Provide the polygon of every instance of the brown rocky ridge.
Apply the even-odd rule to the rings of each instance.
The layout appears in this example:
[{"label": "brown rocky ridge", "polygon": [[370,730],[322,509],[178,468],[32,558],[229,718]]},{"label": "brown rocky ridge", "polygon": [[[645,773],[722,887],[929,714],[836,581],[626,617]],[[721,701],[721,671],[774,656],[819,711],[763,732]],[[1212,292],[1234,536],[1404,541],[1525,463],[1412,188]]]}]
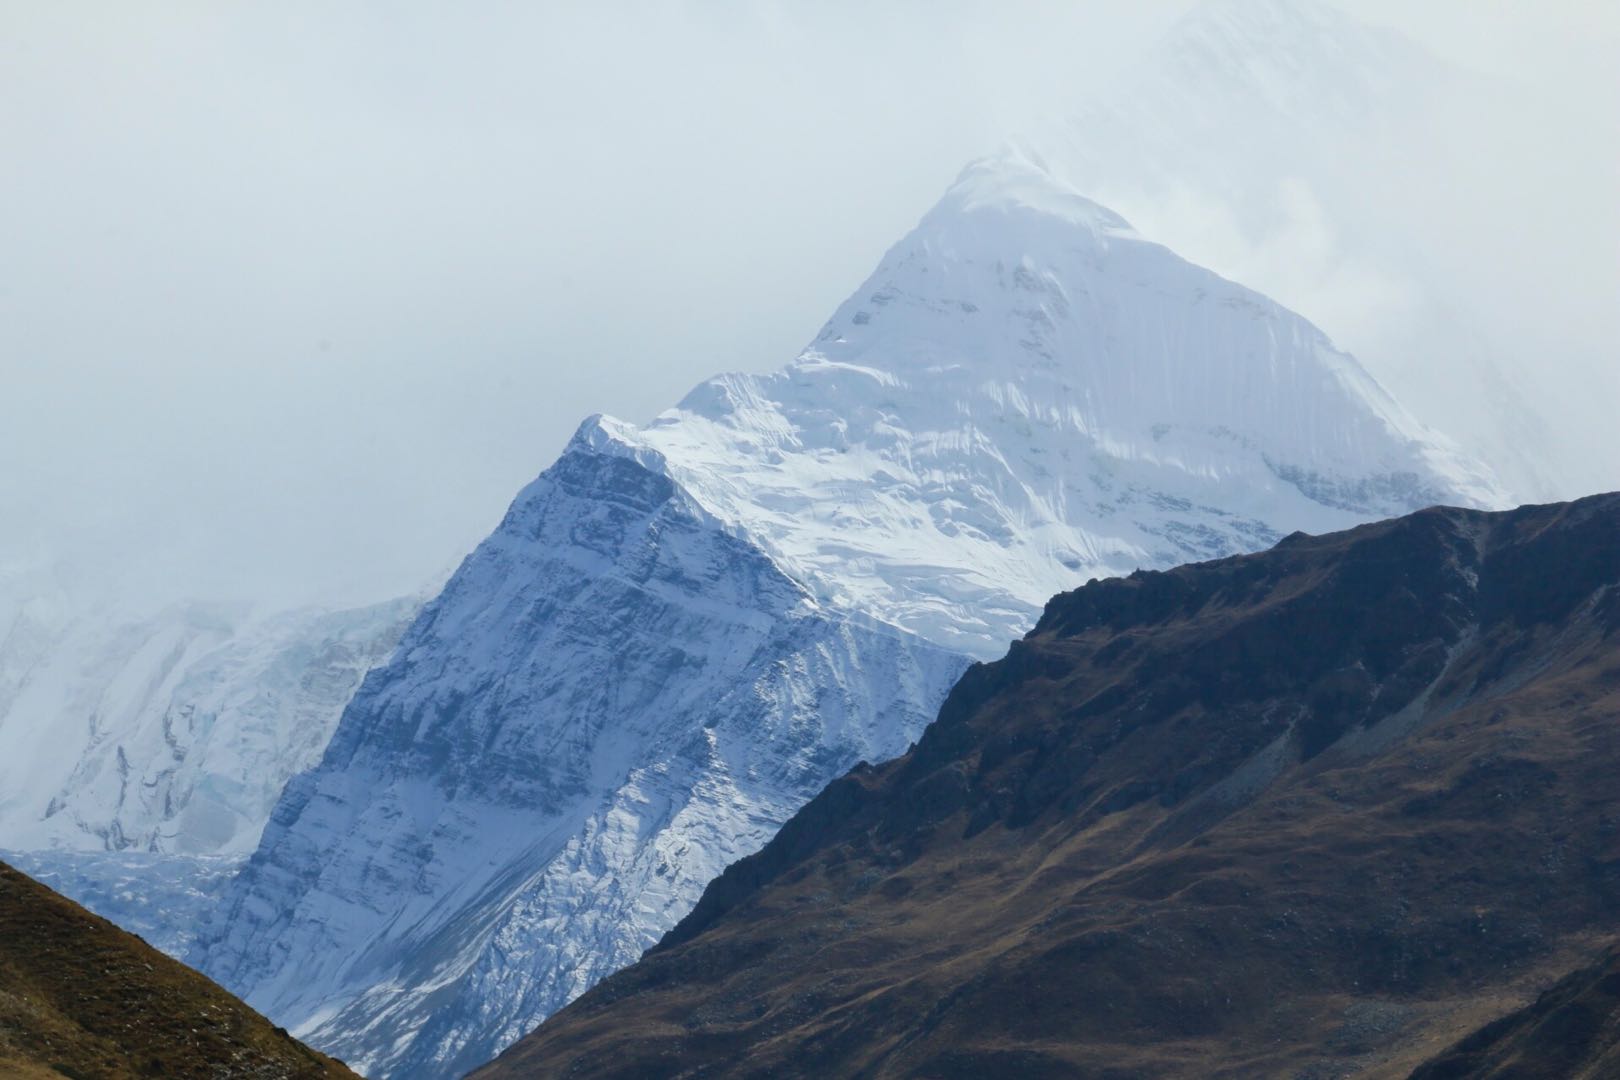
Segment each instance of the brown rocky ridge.
[{"label": "brown rocky ridge", "polygon": [[682,923],[637,964],[609,978],[474,1075],[499,1077],[1407,1077],[1415,1067],[1442,1068],[1460,1038],[1517,1009],[1620,936],[1620,495],[1497,513],[1438,508],[1334,535],[1289,537],[1269,552],[1094,583],[1051,600],[1037,627],[1000,661],[970,668],[916,747],[895,762],[853,770],[806,806],[761,853],[730,866]]},{"label": "brown rocky ridge", "polygon": [[133,1078],[236,1080],[334,1080],[356,1076],[341,1064],[304,1046],[211,981],[12,868],[0,862],[0,1076],[42,1080],[119,1080]]}]

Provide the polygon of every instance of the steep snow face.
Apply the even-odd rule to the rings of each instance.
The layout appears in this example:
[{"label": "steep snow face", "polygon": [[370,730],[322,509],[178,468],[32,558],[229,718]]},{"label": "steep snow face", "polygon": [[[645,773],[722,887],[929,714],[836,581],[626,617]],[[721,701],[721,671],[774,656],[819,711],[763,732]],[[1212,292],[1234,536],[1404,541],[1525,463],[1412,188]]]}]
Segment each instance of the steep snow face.
[{"label": "steep snow face", "polygon": [[892,757],[917,735],[965,663],[959,656],[880,622],[827,612],[753,544],[728,532],[651,459],[640,463],[591,425],[556,464],[520,495],[500,527],[466,562],[405,637],[393,662],[367,677],[318,769],[295,778],[196,962],[263,1010],[373,1076],[455,1076],[483,1061],[603,975],[635,959],[689,908],[704,885],[728,863],[762,846],[785,817],[856,760]]},{"label": "steep snow face", "polygon": [[1436,501],[1491,505],[1501,498],[1489,475],[1413,423],[1358,366],[1301,318],[1136,236],[1122,219],[1065,188],[1033,162],[1011,158],[973,166],[792,365],[774,375],[718,377],[645,428],[593,417],[415,623],[390,663],[367,676],[318,767],[291,782],[257,851],[230,888],[190,959],[272,1017],[375,1077],[453,1077],[490,1056],[671,928],[722,866],[759,847],[791,812],[856,760],[892,756],[918,734],[970,657],[994,655],[1031,626],[1050,594],[1100,575],[1255,549],[1294,529],[1324,530]]},{"label": "steep snow face", "polygon": [[200,605],[180,605],[152,617],[111,619],[105,612],[79,610],[63,596],[48,591],[7,601],[0,625],[0,846],[12,849],[129,850],[200,855],[244,855],[252,850],[289,776],[316,763],[365,670],[385,659],[421,604],[415,598],[342,613],[300,612],[251,621]]},{"label": "steep snow face", "polygon": [[902,240],[797,361],[778,374],[715,378],[638,434],[618,426],[621,438],[661,451],[690,490],[719,516],[746,529],[829,602],[864,610],[985,659],[1026,630],[1048,596],[1090,578],[1250,550],[1274,539],[1279,524],[1319,532],[1440,502],[1497,507],[1507,499],[1488,471],[1412,420],[1357,364],[1302,318],[1137,236],[1122,219],[1059,184],[1038,163],[1010,156],[973,165],[911,235]]},{"label": "steep snow face", "polygon": [[1453,99],[1487,100],[1510,89],[1450,66],[1395,32],[1369,26],[1321,0],[1208,0],[1197,6],[1108,91],[1051,128],[1031,132],[1030,139],[1068,180],[1125,213],[1141,228],[1188,256],[1266,292],[1308,316],[1352,348],[1383,385],[1416,414],[1483,456],[1519,496],[1557,496],[1563,450],[1545,391],[1492,345],[1491,320],[1401,214],[1419,226],[1438,190],[1407,199],[1387,187],[1368,190],[1367,175],[1405,176],[1415,155],[1432,161],[1434,133],[1448,130]]}]

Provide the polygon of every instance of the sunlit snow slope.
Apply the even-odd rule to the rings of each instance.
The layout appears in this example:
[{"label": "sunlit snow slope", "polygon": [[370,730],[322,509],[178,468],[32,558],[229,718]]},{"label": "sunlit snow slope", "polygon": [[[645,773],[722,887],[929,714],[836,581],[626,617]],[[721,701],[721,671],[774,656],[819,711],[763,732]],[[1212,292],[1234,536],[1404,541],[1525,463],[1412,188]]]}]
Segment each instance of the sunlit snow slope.
[{"label": "sunlit snow slope", "polygon": [[1140,238],[1118,217],[1055,182],[1037,163],[1011,157],[973,165],[792,365],[772,375],[715,378],[645,428],[593,417],[411,627],[390,663],[367,676],[318,767],[294,780],[191,959],[259,1009],[375,1078],[457,1076],[657,940],[725,864],[758,848],[800,804],[855,761],[895,755],[916,737],[970,658],[995,656],[1031,625],[1048,596],[1091,577],[1259,548],[1296,529],[1322,531],[1436,502],[1495,506],[1502,497],[1488,474],[1413,422],[1356,364],[1301,318]]}]

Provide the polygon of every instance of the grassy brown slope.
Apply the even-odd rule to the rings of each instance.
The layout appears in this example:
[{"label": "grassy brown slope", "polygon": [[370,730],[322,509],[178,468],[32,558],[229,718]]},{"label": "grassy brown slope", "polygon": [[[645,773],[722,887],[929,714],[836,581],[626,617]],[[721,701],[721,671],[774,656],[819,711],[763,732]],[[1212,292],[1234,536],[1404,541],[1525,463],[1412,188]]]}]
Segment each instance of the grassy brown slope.
[{"label": "grassy brown slope", "polygon": [[1003,661],[970,669],[918,746],[901,760],[850,774],[813,801],[758,855],[727,869],[688,918],[638,964],[601,984],[476,1075],[482,1078],[547,1076],[1194,1077],[1399,1077],[1487,1021],[1523,1003],[1620,928],[1620,546],[1620,496],[1498,514],[1438,510],[1322,538],[1293,537],[1269,553],[1089,585],[1052,601],[1038,628]]},{"label": "grassy brown slope", "polygon": [[347,1068],[299,1043],[212,982],[8,866],[0,862],[0,1076],[97,1079],[144,1077],[276,1080],[355,1077]]},{"label": "grassy brown slope", "polygon": [[1620,1075],[1620,947],[1611,947],[1594,963],[1567,976],[1529,1006],[1494,1021],[1413,1073],[1411,1080],[1609,1080]]}]

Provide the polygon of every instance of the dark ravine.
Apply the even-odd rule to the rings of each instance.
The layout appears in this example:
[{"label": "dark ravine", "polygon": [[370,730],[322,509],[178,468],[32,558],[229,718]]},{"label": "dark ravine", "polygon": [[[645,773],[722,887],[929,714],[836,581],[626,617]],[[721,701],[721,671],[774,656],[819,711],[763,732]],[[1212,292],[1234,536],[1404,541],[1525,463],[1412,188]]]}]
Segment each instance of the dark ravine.
[{"label": "dark ravine", "polygon": [[1325,537],[1290,536],[1269,552],[1091,584],[1051,600],[1037,628],[998,662],[971,667],[914,750],[893,762],[848,773],[799,813],[763,851],[728,868],[690,915],[636,965],[608,979],[476,1074],[479,1078],[680,1076],[1405,1077],[1481,1026],[1522,1006],[1620,934],[1620,560],[1620,495],[1496,514],[1439,508]]},{"label": "dark ravine", "polygon": [[335,1080],[356,1075],[341,1064],[301,1044],[212,982],[7,865],[0,862],[0,1077],[115,1080],[142,1077],[266,1080]]}]

